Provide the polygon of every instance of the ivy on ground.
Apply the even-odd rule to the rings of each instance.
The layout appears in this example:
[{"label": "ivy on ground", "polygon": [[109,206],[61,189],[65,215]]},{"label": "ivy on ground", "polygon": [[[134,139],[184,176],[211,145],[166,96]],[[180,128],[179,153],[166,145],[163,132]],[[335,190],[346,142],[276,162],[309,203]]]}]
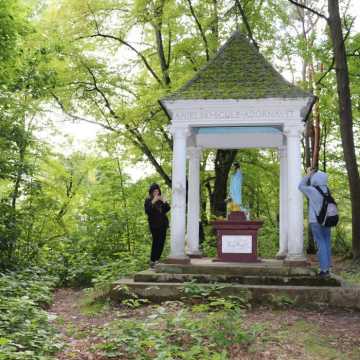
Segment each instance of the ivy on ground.
[{"label": "ivy on ground", "polygon": [[62,345],[58,337],[57,332],[51,323],[52,317],[43,309],[51,304],[52,298],[51,292],[58,280],[54,277],[47,276],[41,269],[33,268],[24,271],[4,273],[0,277],[0,360],[38,360],[51,359],[53,354],[59,350]]}]

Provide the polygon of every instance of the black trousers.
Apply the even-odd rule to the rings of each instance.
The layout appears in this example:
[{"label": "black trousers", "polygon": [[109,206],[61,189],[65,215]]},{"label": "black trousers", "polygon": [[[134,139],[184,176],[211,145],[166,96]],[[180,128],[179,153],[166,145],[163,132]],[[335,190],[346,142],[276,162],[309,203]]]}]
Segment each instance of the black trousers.
[{"label": "black trousers", "polygon": [[151,261],[158,261],[160,258],[164,247],[166,236],[167,227],[163,227],[159,228],[151,228],[152,240],[151,257]]}]

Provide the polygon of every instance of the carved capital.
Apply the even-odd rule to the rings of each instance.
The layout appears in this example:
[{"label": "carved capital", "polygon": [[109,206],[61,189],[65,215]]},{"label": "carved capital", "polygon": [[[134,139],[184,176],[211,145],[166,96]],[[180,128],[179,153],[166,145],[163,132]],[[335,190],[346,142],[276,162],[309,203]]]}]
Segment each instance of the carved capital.
[{"label": "carved capital", "polygon": [[283,132],[287,138],[292,137],[299,137],[303,134],[304,130],[304,126],[302,125],[299,125],[295,126],[285,126]]},{"label": "carved capital", "polygon": [[178,138],[186,138],[192,134],[190,127],[185,125],[184,126],[174,125],[170,125],[168,128],[173,137]]}]

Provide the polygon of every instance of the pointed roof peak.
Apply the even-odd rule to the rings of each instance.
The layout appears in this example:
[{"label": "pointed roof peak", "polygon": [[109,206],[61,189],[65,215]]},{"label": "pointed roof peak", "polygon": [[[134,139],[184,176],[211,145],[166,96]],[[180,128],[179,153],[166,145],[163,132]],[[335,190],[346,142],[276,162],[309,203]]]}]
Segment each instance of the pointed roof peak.
[{"label": "pointed roof peak", "polygon": [[311,93],[306,92],[285,80],[279,72],[274,68],[248,39],[245,35],[237,29],[220,48],[213,58],[208,61],[202,68],[198,70],[194,77],[185,83],[182,87],[161,99],[160,101],[173,100],[219,99],[249,99],[272,98],[305,98],[312,97]]}]

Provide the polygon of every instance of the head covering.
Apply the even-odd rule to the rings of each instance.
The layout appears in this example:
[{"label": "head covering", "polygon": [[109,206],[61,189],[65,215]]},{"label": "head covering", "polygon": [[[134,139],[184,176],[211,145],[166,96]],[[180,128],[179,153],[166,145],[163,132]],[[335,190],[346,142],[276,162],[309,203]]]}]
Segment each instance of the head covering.
[{"label": "head covering", "polygon": [[158,189],[159,191],[160,196],[161,194],[160,186],[156,183],[154,183],[150,185],[149,190],[149,196],[151,196],[154,190]]},{"label": "head covering", "polygon": [[313,186],[318,186],[326,188],[328,181],[328,175],[325,173],[321,171],[317,171],[311,176],[310,180],[310,184]]}]

